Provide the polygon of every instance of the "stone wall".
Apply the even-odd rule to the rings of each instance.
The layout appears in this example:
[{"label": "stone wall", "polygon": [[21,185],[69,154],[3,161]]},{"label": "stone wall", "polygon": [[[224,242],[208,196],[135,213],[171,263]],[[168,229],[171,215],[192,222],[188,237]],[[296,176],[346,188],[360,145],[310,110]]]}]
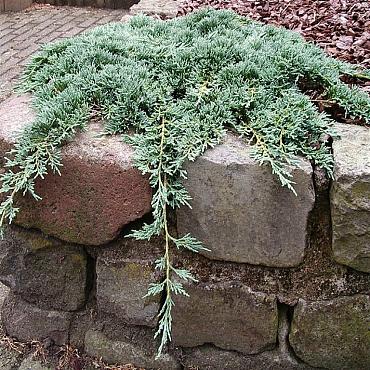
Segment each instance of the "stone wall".
[{"label": "stone wall", "polygon": [[[302,158],[300,168],[293,171],[297,196],[279,185],[268,167],[258,165],[250,158],[250,147],[232,134],[228,134],[223,143],[187,166],[189,176],[185,185],[193,198],[192,209],[182,208],[172,217],[172,226],[181,235],[188,232],[202,240],[212,251],[198,256],[189,252],[173,251],[176,264],[192,271],[200,281],[187,286],[190,297],[176,297],[173,315],[173,340],[167,354],[155,360],[157,342],[153,340],[161,298],[142,299],[149,283],[161,278],[154,270],[153,261],[163,252],[162,238],[139,242],[124,237],[130,229],[150,220],[151,190],[146,179],[131,166],[132,150],[116,137],[97,136],[101,126],[95,123],[63,149],[63,173],[61,177],[50,175],[36,186],[44,201],[37,202],[27,197],[19,199],[21,211],[14,225],[8,228],[0,249],[0,279],[11,291],[3,306],[2,319],[6,332],[20,340],[45,340],[58,345],[69,343],[93,356],[101,357],[109,363],[132,363],[145,369],[312,369],[368,369],[370,361],[370,129],[342,124],[336,127],[342,138],[333,142],[335,165],[334,181],[330,182],[321,171]],[[0,158],[11,148],[17,132],[33,119],[28,96],[10,97],[0,105]]]}]

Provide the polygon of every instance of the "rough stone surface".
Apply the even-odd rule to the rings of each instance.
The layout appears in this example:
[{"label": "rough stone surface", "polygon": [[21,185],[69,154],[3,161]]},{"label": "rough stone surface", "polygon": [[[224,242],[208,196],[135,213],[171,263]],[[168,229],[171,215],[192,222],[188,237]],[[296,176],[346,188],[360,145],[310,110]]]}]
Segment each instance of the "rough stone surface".
[{"label": "rough stone surface", "polygon": [[188,180],[184,183],[192,198],[192,209],[183,206],[178,212],[177,222],[180,235],[189,232],[203,242],[212,251],[204,253],[208,258],[221,260],[280,267],[298,266],[303,260],[307,236],[307,223],[309,214],[314,204],[314,192],[312,180],[312,169],[309,162],[301,160],[301,168],[293,170],[293,179],[296,183],[297,197],[288,189],[282,187],[277,178],[273,176],[268,166],[260,166],[250,156],[251,148],[233,135],[228,135],[222,144],[208,151],[194,162],[187,165]]},{"label": "rough stone surface", "polygon": [[52,368],[43,364],[39,361],[35,359],[34,359],[32,355],[30,355],[23,360],[18,370],[52,370]]},{"label": "rough stone surface", "polygon": [[297,356],[310,365],[316,367],[321,366],[328,369],[368,369],[370,362],[370,333],[369,329],[370,307],[370,297],[365,295],[357,295],[350,297],[343,297],[327,301],[308,302],[300,300],[295,309],[290,336],[290,343]]},{"label": "rough stone surface", "polygon": [[333,249],[334,259],[338,262],[349,266],[355,269],[366,272],[370,272],[370,129],[365,127],[356,126],[347,124],[338,124],[336,128],[342,139],[335,140],[333,144],[334,160],[334,180],[332,184],[331,193],[332,224],[333,234]]},{"label": "rough stone surface", "polygon": [[43,308],[67,311],[77,310],[83,306],[86,300],[87,264],[86,254],[82,248],[78,246],[67,245],[52,238],[44,236],[40,232],[29,231],[19,228],[7,228],[4,239],[0,241],[0,280],[27,301]]},{"label": "rough stone surface", "polygon": [[75,313],[72,320],[70,327],[69,342],[72,346],[76,348],[83,349],[84,347],[85,335],[88,330],[98,330],[102,329],[103,325],[99,322],[97,313],[94,307],[88,305],[85,310],[80,311]]},{"label": "rough stone surface", "polygon": [[[63,240],[82,244],[97,245],[103,244],[115,238],[123,226],[149,212],[151,208],[151,189],[147,180],[132,165],[133,150],[118,137],[106,137],[101,135],[101,123],[91,123],[87,131],[78,135],[74,140],[63,148],[62,155],[63,166],[62,171],[62,176],[50,174],[43,180],[38,181],[36,185],[36,191],[43,199],[37,202],[28,196],[18,198],[18,204],[21,210],[15,221],[19,225],[31,228],[38,228],[47,234],[55,236]],[[0,134],[0,148],[9,147],[9,143],[14,141],[14,132],[18,131],[33,120],[34,114],[30,109],[30,96],[11,97],[0,104],[1,127]]]},{"label": "rough stone surface", "polygon": [[97,279],[97,302],[99,310],[114,315],[129,324],[138,325],[144,325],[154,327],[157,322],[157,317],[160,307],[160,296],[143,298],[147,292],[150,283],[156,281],[158,277],[154,270],[154,262],[160,252],[153,241],[138,241],[124,238],[118,241],[108,249],[98,255],[96,271]]},{"label": "rough stone surface", "polygon": [[140,0],[139,4],[133,5],[130,9],[130,14],[136,15],[137,14],[145,14],[151,16],[157,16],[164,19],[177,17],[176,16],[180,8],[180,1],[176,0]]},{"label": "rough stone surface", "polygon": [[1,283],[0,284],[0,312],[2,307],[2,306],[6,298],[9,293],[9,288]]},{"label": "rough stone surface", "polygon": [[186,289],[191,297],[176,296],[173,311],[173,343],[179,346],[190,347],[210,343],[224,349],[233,350],[248,354],[255,354],[273,348],[276,342],[278,320],[276,300],[274,296],[255,292],[245,287],[240,287],[226,283],[190,285]]},{"label": "rough stone surface", "polygon": [[129,341],[120,341],[109,339],[106,335],[99,331],[90,330],[86,333],[85,342],[85,350],[89,355],[102,358],[107,362],[112,364],[116,363],[123,364],[132,364],[140,368],[150,369],[171,370],[175,370],[181,368],[177,361],[169,354],[165,354],[156,360],[155,357],[155,352],[149,353],[143,350]]},{"label": "rough stone surface", "polygon": [[314,368],[301,363],[291,361],[283,357],[276,351],[268,351],[255,355],[246,355],[233,351],[227,351],[208,345],[185,350],[185,355],[184,366],[185,370],[201,369],[202,370],[244,370],[248,369],[259,370],[308,370]]},{"label": "rough stone surface", "polygon": [[3,370],[13,370],[18,363],[20,362],[21,354],[8,348],[7,348],[0,346],[0,369]]},{"label": "rough stone surface", "polygon": [[37,340],[41,341],[48,338],[58,345],[62,345],[68,342],[68,336],[71,317],[71,314],[66,312],[43,310],[35,306],[24,301],[18,296],[11,294],[5,300],[2,311],[2,321],[7,334],[22,341],[26,341]]}]

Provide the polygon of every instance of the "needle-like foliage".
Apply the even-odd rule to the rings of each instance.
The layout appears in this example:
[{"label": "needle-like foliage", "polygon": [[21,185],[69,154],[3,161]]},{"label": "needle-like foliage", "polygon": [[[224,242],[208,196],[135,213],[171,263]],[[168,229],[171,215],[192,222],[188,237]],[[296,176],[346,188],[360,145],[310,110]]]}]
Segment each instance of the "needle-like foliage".
[{"label": "needle-like foliage", "polygon": [[171,337],[171,309],[174,304],[173,295],[179,294],[188,295],[180,281],[195,281],[194,277],[186,270],[176,268],[171,262],[170,247],[183,248],[197,252],[204,247],[190,235],[178,236],[172,235],[168,226],[168,211],[183,206],[189,206],[190,199],[181,182],[187,177],[183,166],[186,161],[193,161],[207,149],[218,144],[228,128],[237,133],[253,146],[253,156],[261,164],[268,164],[284,186],[294,190],[291,168],[297,164],[297,156],[304,156],[323,168],[331,175],[333,163],[332,154],[321,138],[332,131],[332,120],[320,112],[304,91],[304,85],[320,89],[322,97],[341,106],[349,116],[360,117],[366,122],[370,123],[370,98],[358,89],[349,87],[339,78],[343,75],[369,76],[369,72],[327,57],[322,50],[306,42],[297,34],[284,29],[260,24],[227,11],[204,10],[184,17],[164,22],[143,16],[135,17],[128,24],[119,23],[102,26],[80,36],[45,46],[31,61],[22,78],[21,90],[33,93],[37,116],[33,124],[24,131],[6,163],[7,171],[2,177],[2,192],[7,193],[7,199],[0,206],[1,225],[15,217],[18,210],[13,202],[17,193],[30,193],[37,199],[34,189],[35,180],[50,171],[59,172],[61,168],[60,147],[78,131],[85,128],[91,116],[102,117],[107,134],[124,134],[124,139],[135,148],[135,165],[143,174],[147,174],[154,191],[152,202],[154,222],[131,234],[135,239],[148,239],[155,235],[164,234],[164,255],[156,261],[156,268],[163,273],[163,280],[150,286],[147,295],[164,294],[164,303],[159,314],[159,326],[156,335],[161,338],[159,355]]}]

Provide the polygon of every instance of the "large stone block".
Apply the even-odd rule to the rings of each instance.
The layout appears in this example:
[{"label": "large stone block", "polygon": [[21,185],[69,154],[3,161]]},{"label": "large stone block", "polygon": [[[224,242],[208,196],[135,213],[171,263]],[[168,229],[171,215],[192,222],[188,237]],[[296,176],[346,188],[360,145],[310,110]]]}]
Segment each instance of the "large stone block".
[{"label": "large stone block", "polygon": [[192,209],[183,206],[177,213],[179,234],[190,233],[204,243],[212,251],[204,253],[208,258],[246,263],[280,267],[298,266],[303,260],[306,243],[308,218],[315,199],[312,178],[312,168],[308,161],[301,160],[299,168],[293,169],[293,178],[297,195],[281,185],[268,166],[261,166],[251,158],[251,147],[232,135],[228,135],[222,144],[208,151],[194,162],[187,165],[188,177],[185,185],[192,199]]},{"label": "large stone block", "polygon": [[290,342],[297,356],[310,365],[316,367],[321,367],[329,369],[368,369],[370,362],[370,333],[369,329],[370,307],[370,297],[365,295],[356,295],[349,297],[342,297],[327,301],[308,302],[300,300],[295,310],[292,325],[290,337]]},{"label": "large stone block", "polygon": [[347,265],[355,269],[366,272],[370,272],[370,128],[346,124],[337,124],[336,128],[341,137],[333,142],[334,163],[334,179],[331,190],[331,199],[333,242],[332,246],[334,258],[337,262]]},{"label": "large stone block", "polygon": [[233,351],[222,350],[212,346],[207,345],[185,350],[184,366],[185,370],[192,370],[196,369],[207,370],[309,370],[314,368],[304,364],[292,361],[283,357],[276,351],[268,351],[255,355],[246,355]]},{"label": "large stone block", "polygon": [[154,327],[157,322],[157,317],[160,307],[160,295],[143,298],[147,292],[150,283],[158,280],[158,274],[156,274],[154,267],[154,262],[160,253],[160,240],[157,246],[155,238],[150,241],[140,241],[129,239],[121,239],[115,243],[110,248],[99,254],[97,261],[96,273],[97,277],[97,302],[99,311],[114,315],[118,318],[129,324],[138,325],[144,325]]},{"label": "large stone block", "polygon": [[25,300],[42,308],[69,311],[77,310],[84,305],[86,298],[87,268],[87,256],[83,249],[79,246],[68,245],[55,239],[44,236],[39,232],[25,230],[18,227],[8,227],[4,239],[0,241],[0,280]]},{"label": "large stone block", "polygon": [[87,353],[92,356],[101,358],[107,362],[113,364],[132,364],[138,368],[168,370],[174,370],[181,369],[180,365],[172,355],[168,354],[164,354],[160,358],[156,359],[155,351],[149,351],[142,348],[142,346],[123,337],[121,340],[117,340],[111,339],[102,332],[94,330],[90,330],[86,333],[85,342],[85,349]]},{"label": "large stone block", "polygon": [[278,320],[276,298],[272,295],[254,292],[245,287],[241,287],[231,283],[192,284],[185,288],[191,297],[176,296],[173,311],[173,341],[175,345],[190,347],[211,343],[223,349],[234,350],[248,354],[258,353],[274,347],[276,343]]},{"label": "large stone block", "polygon": [[[38,228],[47,234],[52,235],[67,241],[83,244],[96,245],[104,244],[116,237],[123,226],[149,212],[151,208],[151,189],[148,182],[132,164],[133,150],[118,137],[101,135],[101,123],[91,123],[86,133],[81,133],[71,142],[62,149],[62,176],[55,174],[48,174],[44,180],[37,181],[36,191],[43,199],[37,202],[29,196],[18,198],[18,204],[21,209],[15,222],[26,227]],[[14,142],[14,133],[20,131],[33,120],[35,115],[30,106],[30,96],[21,96],[11,97],[0,104],[0,152],[1,158]]]},{"label": "large stone block", "polygon": [[30,341],[35,340],[42,341],[46,339],[51,339],[56,345],[62,345],[68,342],[69,330],[72,314],[65,312],[44,310],[37,307],[24,301],[17,295],[10,294],[5,301],[2,311],[2,320],[4,328],[7,334],[22,341]]}]

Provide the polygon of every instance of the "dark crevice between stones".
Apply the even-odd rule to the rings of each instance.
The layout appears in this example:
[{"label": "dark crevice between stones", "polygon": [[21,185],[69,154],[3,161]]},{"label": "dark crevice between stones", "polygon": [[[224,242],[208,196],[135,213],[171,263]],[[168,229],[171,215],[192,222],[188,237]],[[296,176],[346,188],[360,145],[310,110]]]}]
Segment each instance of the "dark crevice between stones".
[{"label": "dark crevice between stones", "polygon": [[277,350],[281,358],[284,359],[284,358],[290,362],[294,365],[303,364],[301,365],[306,365],[295,353],[293,348],[290,343],[289,338],[293,318],[294,310],[294,306],[288,305],[284,303],[277,301],[278,315],[278,322],[277,345]]},{"label": "dark crevice between stones", "polygon": [[[332,184],[332,180],[326,172],[326,171],[318,166],[313,162],[311,162],[312,170],[312,179],[315,195],[315,203],[313,208],[310,213],[308,221],[308,239],[306,244],[313,253],[315,249],[321,255],[320,260],[326,260],[327,264],[333,264],[331,245],[332,245],[332,226],[330,200],[330,189]],[[333,145],[333,138],[329,136],[322,139],[326,147],[329,148],[330,153],[333,154],[332,143]],[[305,252],[305,259],[310,259]]]},{"label": "dark crevice between stones", "polygon": [[115,239],[107,243],[108,244],[115,240],[116,240],[121,237],[124,237],[128,235],[133,231],[138,230],[140,230],[144,224],[151,224],[154,220],[153,216],[151,211],[150,211],[140,218],[133,221],[123,227],[120,232]]},{"label": "dark crevice between stones", "polygon": [[86,281],[85,296],[85,300],[86,298],[85,304],[91,301],[95,298],[96,294],[96,259],[89,254],[86,250],[86,248],[85,247],[85,252],[87,257],[86,272]]},{"label": "dark crevice between stones", "polygon": [[287,354],[293,359],[298,362],[302,362],[295,354],[293,349],[289,341],[289,337],[294,311],[294,307],[281,302],[277,301],[278,315],[278,324],[277,343],[277,347],[280,354]]},{"label": "dark crevice between stones", "polygon": [[98,245],[84,245],[84,248],[88,255],[95,259],[104,252],[103,251],[108,249],[116,242],[122,240],[120,239],[127,237],[131,233],[136,230],[140,230],[144,224],[151,224],[154,220],[152,214],[149,212],[140,218],[129,223],[122,227],[118,234],[111,240],[104,244]]},{"label": "dark crevice between stones", "polygon": [[277,341],[277,348],[279,353],[283,354],[288,353],[290,354],[294,353],[289,343],[289,335],[291,323],[293,315],[293,307],[279,301],[277,301],[278,317]]}]

